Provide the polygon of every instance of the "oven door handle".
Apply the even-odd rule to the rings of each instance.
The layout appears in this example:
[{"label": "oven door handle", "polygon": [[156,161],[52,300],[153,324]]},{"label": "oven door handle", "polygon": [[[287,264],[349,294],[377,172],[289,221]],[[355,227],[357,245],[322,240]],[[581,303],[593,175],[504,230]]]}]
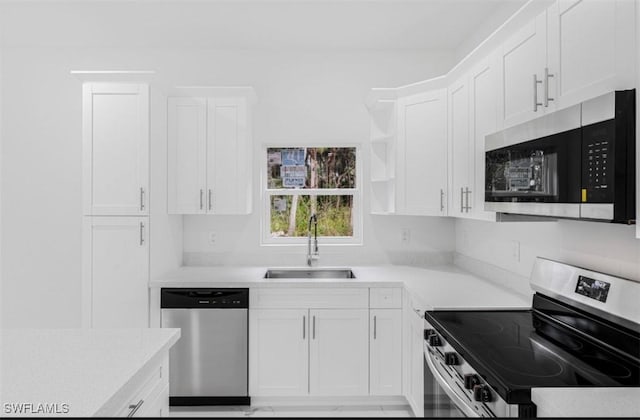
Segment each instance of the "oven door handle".
[{"label": "oven door handle", "polygon": [[424,356],[429,369],[436,380],[456,406],[459,409],[468,417],[480,417],[480,415],[467,404],[451,387],[437,369],[429,353],[426,343],[424,345]]}]

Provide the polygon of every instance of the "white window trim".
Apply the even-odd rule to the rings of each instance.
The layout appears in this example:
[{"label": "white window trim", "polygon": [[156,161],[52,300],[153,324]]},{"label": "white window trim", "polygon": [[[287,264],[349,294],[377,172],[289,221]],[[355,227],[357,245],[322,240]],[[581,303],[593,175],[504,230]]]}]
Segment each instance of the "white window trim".
[{"label": "white window trim", "polygon": [[[260,157],[260,186],[261,206],[260,229],[262,246],[307,246],[307,237],[272,237],[270,230],[270,214],[271,210],[270,197],[274,195],[353,195],[353,236],[347,237],[318,237],[319,246],[327,245],[334,246],[355,245],[360,247],[363,243],[363,234],[362,171],[361,144],[334,142],[321,142],[310,144],[297,144],[293,142],[284,142],[263,144]],[[350,147],[356,149],[356,187],[349,189],[291,189],[287,188],[277,189],[267,189],[267,148],[290,148],[294,147],[303,147],[307,148],[318,147]]]}]

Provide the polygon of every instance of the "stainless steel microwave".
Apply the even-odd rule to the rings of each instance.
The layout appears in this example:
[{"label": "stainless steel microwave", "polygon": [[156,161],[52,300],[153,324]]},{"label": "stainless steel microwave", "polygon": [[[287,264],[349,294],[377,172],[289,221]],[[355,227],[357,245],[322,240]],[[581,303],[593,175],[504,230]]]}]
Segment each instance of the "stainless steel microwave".
[{"label": "stainless steel microwave", "polygon": [[570,218],[630,224],[635,222],[635,167],[636,163],[635,140],[635,89],[613,92],[485,137],[485,210],[503,213]]}]

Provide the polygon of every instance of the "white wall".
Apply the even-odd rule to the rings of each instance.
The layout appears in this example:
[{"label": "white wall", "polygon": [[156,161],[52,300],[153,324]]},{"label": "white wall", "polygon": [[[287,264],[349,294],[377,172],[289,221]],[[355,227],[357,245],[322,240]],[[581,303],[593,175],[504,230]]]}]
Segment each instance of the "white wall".
[{"label": "white wall", "polygon": [[[76,327],[80,325],[81,227],[81,82],[68,74],[71,69],[153,69],[158,73],[152,81],[151,245],[152,274],[181,263],[181,217],[164,217],[166,174],[166,112],[164,87],[178,85],[253,85],[260,101],[255,113],[255,142],[272,141],[345,140],[366,143],[368,136],[368,120],[363,100],[370,87],[377,86],[395,86],[441,74],[452,66],[452,54],[425,51],[309,52],[263,51],[250,50],[218,51],[190,49],[96,49],[6,48],[1,66],[3,146],[1,181],[2,199],[2,314],[5,327]],[[380,233],[365,238],[367,246],[340,249],[334,253],[351,257],[349,261],[367,261],[381,254],[388,260],[412,259],[418,262],[438,257],[440,251],[453,252],[453,222],[449,220],[409,218],[372,220],[368,217],[364,226],[377,226]],[[246,218],[185,217],[185,249],[205,253],[210,262],[223,253],[235,253],[236,260],[252,261],[256,254],[263,258],[270,252],[258,247],[257,214]],[[221,234],[214,255],[200,236],[212,227]],[[410,246],[400,246],[400,229],[406,227],[414,229]],[[324,262],[332,261],[329,250],[321,250]],[[295,255],[303,262],[305,252],[296,248]]]},{"label": "white wall", "polygon": [[[635,239],[635,226],[593,222],[562,220],[555,222],[514,222],[496,223],[468,220],[456,220],[456,252],[516,274],[514,281],[526,282],[531,272],[535,258],[539,256],[635,280],[640,282],[640,240]],[[519,258],[514,257],[514,247],[519,246]],[[521,285],[513,285],[517,289],[522,289]]]}]

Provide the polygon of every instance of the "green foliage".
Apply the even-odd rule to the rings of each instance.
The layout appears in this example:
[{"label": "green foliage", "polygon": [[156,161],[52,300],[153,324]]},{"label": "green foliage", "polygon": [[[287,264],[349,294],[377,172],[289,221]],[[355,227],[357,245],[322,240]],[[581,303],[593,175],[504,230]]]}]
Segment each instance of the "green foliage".
[{"label": "green foliage", "polygon": [[[352,217],[352,196],[317,196],[318,236],[353,236]],[[296,237],[307,236],[308,232],[308,223],[310,216],[311,202],[312,196],[299,196],[298,205],[296,215],[295,231],[292,236]],[[281,212],[274,210],[272,200],[271,223],[271,231],[273,236],[287,236],[292,198],[292,196],[279,196],[287,202],[287,210]]]}]

